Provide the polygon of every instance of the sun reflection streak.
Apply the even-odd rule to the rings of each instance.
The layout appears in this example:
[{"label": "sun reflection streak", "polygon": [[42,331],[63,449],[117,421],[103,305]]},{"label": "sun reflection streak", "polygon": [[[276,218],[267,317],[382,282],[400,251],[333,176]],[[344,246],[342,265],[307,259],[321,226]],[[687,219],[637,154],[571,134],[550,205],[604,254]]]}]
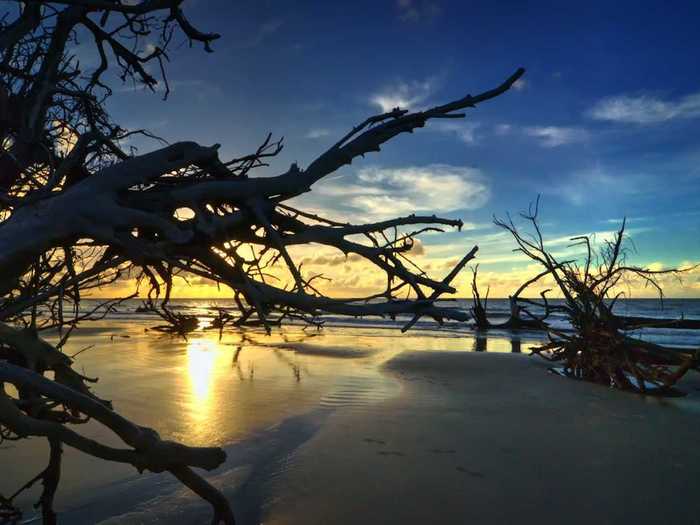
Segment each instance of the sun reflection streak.
[{"label": "sun reflection streak", "polygon": [[187,349],[187,369],[193,404],[196,408],[195,413],[205,415],[208,411],[212,402],[211,394],[216,357],[217,357],[217,345],[215,341],[204,339],[198,339],[189,341]]}]

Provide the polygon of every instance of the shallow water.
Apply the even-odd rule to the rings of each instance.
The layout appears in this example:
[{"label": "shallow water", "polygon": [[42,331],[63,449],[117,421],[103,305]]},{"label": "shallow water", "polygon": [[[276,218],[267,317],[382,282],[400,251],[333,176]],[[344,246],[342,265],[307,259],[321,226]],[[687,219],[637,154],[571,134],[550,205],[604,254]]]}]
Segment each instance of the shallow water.
[{"label": "shallow water", "polygon": [[[662,301],[655,299],[620,299],[616,304],[614,310],[618,315],[628,316],[673,319],[693,319],[700,320],[700,299],[666,299]],[[327,327],[364,329],[366,334],[375,334],[384,337],[403,337],[396,329],[402,326],[411,316],[398,316],[396,320],[377,318],[355,318],[327,315],[321,318]],[[648,328],[634,331],[634,335],[653,342],[679,347],[700,348],[700,330],[682,330],[663,328]],[[179,299],[171,301],[171,307],[178,311],[198,316],[202,319],[211,319],[219,310],[228,311],[236,311],[234,300],[186,299]],[[444,326],[437,331],[435,322],[428,318],[422,318],[414,327],[411,335],[428,334],[438,337],[460,337],[477,335],[470,323],[446,322]],[[118,323],[140,321],[158,324],[160,320],[152,313],[137,311],[143,303],[137,299],[131,299],[121,304],[107,314],[107,319]],[[486,306],[489,319],[495,324],[507,320],[510,310],[508,299],[489,299]],[[472,305],[471,300],[463,299],[437,301],[440,306],[455,308],[468,313]],[[563,330],[569,329],[570,325],[561,313],[554,313],[546,320],[552,327]],[[90,311],[100,303],[96,300],[87,299],[81,303],[81,307],[85,312]],[[518,334],[505,331],[492,331],[490,335],[508,339],[517,338]],[[526,334],[526,338],[539,338],[543,335],[536,333]],[[531,307],[532,313],[538,315],[542,313],[536,307]],[[561,304],[562,300],[554,299],[549,302],[553,305]],[[391,334],[378,333],[379,330],[389,330]]]},{"label": "shallow water", "polygon": [[[149,319],[110,320],[86,324],[76,331],[64,349],[67,354],[81,353],[76,357],[76,368],[89,376],[100,377],[94,389],[99,396],[112,400],[118,411],[138,424],[155,428],[163,438],[176,440],[190,445],[228,445],[250,439],[295,416],[332,411],[369,411],[374,403],[391,398],[400,392],[399,381],[380,372],[381,364],[403,351],[416,349],[462,351],[481,350],[509,352],[518,347],[505,338],[476,339],[452,333],[417,331],[405,336],[394,330],[377,329],[371,326],[333,327],[310,331],[295,327],[277,330],[269,336],[259,329],[225,333],[220,341],[216,331],[197,331],[184,339],[161,335],[146,329],[154,323]],[[125,491],[132,483],[140,486],[143,482],[129,466],[105,463],[67,449],[57,508],[67,511],[89,503],[92,492],[122,483]],[[48,453],[42,440],[33,439],[27,442],[5,443],[0,451],[3,474],[0,478],[0,493],[8,494],[43,468]],[[90,422],[76,429],[87,436],[114,445],[121,445],[107,430]],[[32,516],[29,506],[36,500],[37,491],[31,491],[19,500]],[[526,339],[519,342],[523,349],[536,340]]]},{"label": "shallow water", "polygon": [[[184,340],[146,330],[155,323],[153,318],[129,314],[82,325],[64,348],[69,355],[95,345],[76,356],[77,368],[87,375],[100,377],[95,393],[113,401],[116,409],[134,422],[155,428],[163,437],[192,445],[218,445],[226,448],[229,460],[211,478],[242,511],[243,522],[256,522],[276,497],[272,485],[294,465],[295,451],[311,438],[330,414],[377,415],[376,406],[399,395],[405,383],[382,371],[382,365],[404,351],[519,353],[542,341],[544,334],[533,332],[489,332],[488,338],[452,327],[439,331],[421,326],[405,335],[385,325],[359,322],[325,327],[319,331],[293,326],[274,331],[270,336],[253,329],[224,333],[221,341],[215,331],[197,331]],[[64,456],[64,472],[56,503],[65,523],[170,523],[176,518],[182,523],[196,523],[208,514],[208,507],[166,475],[138,475],[132,467],[102,462],[68,449]],[[45,467],[47,451],[42,439],[0,445],[0,494],[10,493]],[[91,423],[76,429],[85,435],[112,445],[121,445],[105,429]],[[38,492],[34,489],[19,500],[31,521]],[[200,302],[190,308],[205,318],[210,305]]]}]

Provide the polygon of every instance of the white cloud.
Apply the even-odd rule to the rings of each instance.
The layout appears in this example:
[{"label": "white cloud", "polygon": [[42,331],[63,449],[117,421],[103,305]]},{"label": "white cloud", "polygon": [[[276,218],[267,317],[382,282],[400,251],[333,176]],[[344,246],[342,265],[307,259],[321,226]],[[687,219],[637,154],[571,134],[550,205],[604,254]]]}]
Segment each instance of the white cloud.
[{"label": "white cloud", "polygon": [[310,139],[319,139],[330,135],[330,130],[323,128],[313,128],[306,133],[305,138]]},{"label": "white cloud", "polygon": [[494,133],[497,135],[502,136],[510,134],[513,130],[513,126],[510,124],[506,123],[502,123],[497,125],[494,127]]},{"label": "white cloud", "polygon": [[545,126],[525,127],[525,133],[530,136],[540,139],[540,144],[545,147],[555,147],[572,143],[585,141],[588,137],[588,133],[583,128],[569,127]]},{"label": "white cloud", "polygon": [[468,167],[435,164],[421,167],[383,168],[379,167],[370,167],[359,170],[356,183],[344,184],[337,182],[333,184],[320,184],[314,189],[318,196],[324,198],[323,208],[351,208],[355,219],[372,220],[415,213],[449,212],[461,209],[476,209],[484,206],[490,197],[489,186],[480,170]]},{"label": "white cloud", "polygon": [[666,101],[650,96],[635,96],[622,95],[605,98],[597,102],[587,113],[589,117],[598,120],[638,124],[653,124],[678,119],[700,117],[700,93],[694,93],[673,101]]},{"label": "white cloud", "polygon": [[329,197],[351,197],[357,195],[383,195],[387,192],[384,189],[370,185],[350,183],[344,183],[336,183],[322,184],[314,188],[314,192],[318,195],[321,195]]},{"label": "white cloud", "polygon": [[436,82],[433,77],[421,82],[415,81],[409,83],[402,81],[379,92],[370,97],[370,103],[377,106],[384,112],[388,112],[397,107],[404,109],[414,109],[430,97],[436,88]]},{"label": "white cloud", "polygon": [[549,188],[544,192],[561,196],[570,203],[577,206],[582,206],[592,201],[596,201],[602,198],[614,198],[619,199],[625,196],[636,195],[646,191],[656,191],[656,183],[653,177],[646,174],[635,174],[615,173],[614,175],[599,166],[592,169],[574,172],[559,185]]},{"label": "white cloud", "polygon": [[154,43],[150,42],[148,42],[145,47],[144,50],[143,55],[146,56],[153,54],[156,51],[157,47]]},{"label": "white cloud", "polygon": [[529,84],[526,80],[521,78],[514,82],[512,86],[515,90],[520,91],[524,90]]},{"label": "white cloud", "polygon": [[476,138],[475,131],[481,124],[477,122],[451,121],[440,121],[433,123],[430,129],[433,129],[442,132],[454,134],[457,138],[466,144],[472,145],[476,143]]},{"label": "white cloud", "polygon": [[653,220],[653,217],[646,217],[627,217],[613,218],[602,221],[603,222],[609,224],[621,225],[624,219],[627,224],[634,222],[640,222]]}]

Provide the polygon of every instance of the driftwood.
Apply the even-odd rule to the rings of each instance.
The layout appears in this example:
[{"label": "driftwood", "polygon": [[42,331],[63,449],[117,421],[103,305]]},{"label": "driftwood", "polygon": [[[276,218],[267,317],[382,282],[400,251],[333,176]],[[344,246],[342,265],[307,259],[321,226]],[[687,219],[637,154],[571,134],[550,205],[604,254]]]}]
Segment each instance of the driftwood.
[{"label": "driftwood", "polygon": [[[682,352],[628,336],[618,319],[612,312],[615,304],[625,293],[619,289],[628,279],[639,279],[663,294],[656,277],[663,274],[679,274],[675,269],[655,271],[626,263],[626,251],[623,244],[625,228],[624,220],[612,241],[606,241],[600,248],[596,248],[591,238],[585,236],[572,239],[573,246],[582,247],[587,252],[580,264],[573,260],[558,261],[546,248],[538,220],[539,198],[537,203],[520,216],[531,227],[527,234],[517,227],[510,216],[506,219],[495,219],[496,224],[511,233],[518,246],[517,250],[545,268],[533,283],[545,277],[553,281],[564,299],[564,305],[560,307],[573,327],[573,334],[548,328],[549,342],[531,349],[533,353],[562,365],[566,375],[640,393],[675,394],[674,384],[689,370],[698,370],[698,353]],[[552,308],[545,299],[539,306],[547,312]]]},{"label": "driftwood", "polygon": [[[191,275],[228,287],[239,309],[235,319],[221,317],[219,324],[272,326],[289,318],[318,326],[321,312],[352,316],[409,316],[406,330],[422,317],[468,321],[469,315],[457,308],[437,306],[436,299],[455,290],[451,283],[459,270],[476,255],[474,246],[444,280],[435,280],[413,265],[408,256],[417,236],[428,229],[461,228],[461,220],[415,215],[364,224],[341,223],[291,207],[287,201],[308,191],[323,178],[403,133],[410,133],[434,119],[463,118],[463,111],[505,93],[525,72],[520,68],[495,88],[422,111],[411,112],[398,108],[360,123],[303,169],[295,164],[275,177],[254,177],[255,169],[266,164],[284,147],[268,135],[255,152],[229,160],[218,158],[219,147],[181,141],[141,155],[121,147],[132,134],[150,135],[145,130],[127,130],[112,121],[105,108],[111,90],[104,73],[115,70],[122,79],[154,90],[160,82],[149,73],[151,64],[161,71],[165,97],[169,91],[164,65],[172,42],[181,35],[209,50],[219,35],[200,32],[186,19],[181,0],[35,0],[16,3],[16,16],[0,19],[0,319],[0,440],[40,436],[50,441],[52,453],[47,469],[36,477],[45,487],[40,503],[45,523],[55,522],[52,503],[59,479],[61,446],[69,446],[105,460],[129,463],[139,470],[168,471],[214,507],[214,523],[235,523],[228,501],[191,468],[216,469],[225,459],[222,449],[188,447],[160,439],[156,432],[124,419],[88,387],[96,380],[74,372],[72,360],[60,351],[77,324],[101,316],[117,303],[108,301],[88,314],[79,309],[85,292],[131,277],[148,289],[148,300],[176,334],[185,335],[195,322],[167,309],[174,278]],[[368,297],[345,299],[326,296],[315,288],[316,276],[305,275],[287,247],[314,243],[355,255],[387,274],[387,289]],[[82,436],[74,427],[90,418],[109,428],[124,442],[124,448],[110,447]],[[84,72],[72,52],[78,31],[87,34],[99,66]],[[15,519],[14,496],[0,498],[0,520]],[[57,345],[48,344],[40,334],[51,327],[62,334]],[[273,267],[287,273],[288,283],[273,284],[268,274]]]},{"label": "driftwood", "polygon": [[532,330],[547,330],[546,318],[558,308],[547,303],[546,291],[541,295],[545,309],[544,314],[539,316],[534,314],[527,308],[527,304],[538,304],[530,300],[521,298],[520,295],[531,285],[538,281],[545,274],[540,274],[522,284],[512,295],[508,297],[510,309],[509,318],[501,323],[492,323],[487,317],[488,288],[483,301],[478,288],[478,264],[472,268],[472,282],[471,286],[473,306],[470,311],[474,320],[474,325],[478,330],[499,329],[519,330],[523,329]]},{"label": "driftwood", "polygon": [[160,305],[156,305],[152,302],[145,303],[142,312],[149,312],[157,315],[166,323],[152,327],[151,330],[180,336],[186,338],[187,334],[196,330],[199,326],[200,322],[198,317],[194,315],[177,312],[170,308],[165,300]]},{"label": "driftwood", "polygon": [[622,330],[636,330],[642,328],[661,328],[672,329],[695,330],[700,330],[700,320],[692,319],[657,318],[626,316],[622,316],[614,315],[615,321]]},{"label": "driftwood", "polygon": [[472,268],[472,283],[471,287],[472,293],[472,300],[473,304],[470,310],[470,312],[474,320],[476,328],[480,330],[485,330],[490,328],[493,326],[487,316],[487,307],[490,288],[487,288],[486,294],[483,300],[479,291],[477,283],[478,271],[478,264]]},{"label": "driftwood", "polygon": [[[487,308],[489,287],[483,300],[477,284],[478,271],[478,264],[472,268],[472,305],[470,312],[474,321],[474,327],[479,330],[498,329],[522,329],[547,331],[549,327],[546,320],[554,311],[567,312],[565,307],[553,304],[548,301],[546,295],[550,290],[544,290],[541,294],[541,301],[519,297],[527,288],[547,275],[548,271],[539,274],[522,284],[513,295],[509,296],[510,312],[509,319],[501,323],[493,323],[488,319]],[[700,320],[679,318],[658,318],[618,315],[611,313],[611,322],[621,331],[632,331],[647,328],[659,328],[685,330],[700,330]],[[543,314],[537,315],[528,310],[528,304],[543,308]]]}]

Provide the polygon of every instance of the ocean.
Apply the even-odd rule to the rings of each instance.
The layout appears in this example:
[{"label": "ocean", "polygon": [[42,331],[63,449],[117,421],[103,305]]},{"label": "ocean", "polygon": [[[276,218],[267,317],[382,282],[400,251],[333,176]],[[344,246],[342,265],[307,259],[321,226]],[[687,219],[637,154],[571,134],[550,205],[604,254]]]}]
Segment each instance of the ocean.
[{"label": "ocean", "polygon": [[[672,319],[700,320],[700,299],[621,299],[615,306],[614,312],[621,316]],[[521,339],[545,340],[546,336],[543,332],[530,330],[503,330],[495,329],[484,332],[475,330],[471,323],[447,322],[441,327],[431,319],[424,316],[411,330],[438,334],[445,337],[485,336]],[[629,332],[632,336],[656,343],[679,348],[700,348],[700,330],[664,328],[645,328]],[[209,299],[173,299],[170,304],[173,310],[199,317],[205,327],[221,310],[235,314],[237,308],[233,300]],[[321,318],[326,326],[360,330],[364,333],[374,330],[400,329],[410,316],[398,316],[396,320],[373,317],[354,318],[324,314]],[[153,313],[137,311],[143,303],[140,299],[131,299],[118,306],[104,318],[120,322],[138,321],[159,323],[158,316]],[[507,320],[510,312],[508,299],[488,299],[487,314],[490,321],[496,324]],[[570,326],[563,313],[554,313],[546,320],[554,329],[565,331],[570,330]],[[457,299],[436,302],[440,306],[455,308],[468,312],[472,305],[471,299]],[[81,303],[81,312],[91,311],[101,300],[87,299]],[[562,304],[562,300],[549,300],[552,305]],[[532,313],[541,315],[541,310],[531,308]],[[300,324],[292,320],[291,325]]]}]

